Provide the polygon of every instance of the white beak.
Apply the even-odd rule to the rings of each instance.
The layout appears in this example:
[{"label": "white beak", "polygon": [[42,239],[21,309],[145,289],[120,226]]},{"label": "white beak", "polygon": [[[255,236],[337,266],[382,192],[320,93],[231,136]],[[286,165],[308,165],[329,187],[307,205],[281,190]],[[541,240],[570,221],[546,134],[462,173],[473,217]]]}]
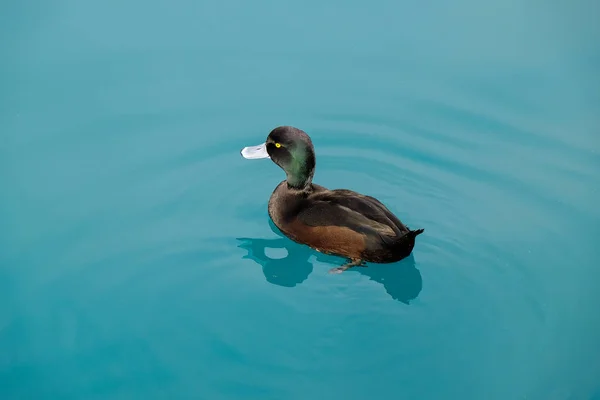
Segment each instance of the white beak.
[{"label": "white beak", "polygon": [[251,146],[245,147],[241,150],[241,154],[244,158],[249,159],[259,159],[270,158],[270,157],[266,149],[266,143],[256,146]]}]

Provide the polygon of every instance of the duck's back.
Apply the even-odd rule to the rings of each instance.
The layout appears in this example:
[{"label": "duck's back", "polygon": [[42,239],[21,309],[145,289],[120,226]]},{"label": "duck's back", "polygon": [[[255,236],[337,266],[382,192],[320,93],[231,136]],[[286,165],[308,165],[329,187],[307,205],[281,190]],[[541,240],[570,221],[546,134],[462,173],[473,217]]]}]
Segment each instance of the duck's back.
[{"label": "duck's back", "polygon": [[331,206],[340,207],[359,214],[363,218],[372,221],[366,225],[376,224],[385,226],[384,231],[388,232],[391,230],[394,234],[399,236],[409,231],[408,228],[381,202],[374,197],[361,194],[357,192],[345,189],[324,190],[316,191],[308,198],[317,202],[324,202]]}]

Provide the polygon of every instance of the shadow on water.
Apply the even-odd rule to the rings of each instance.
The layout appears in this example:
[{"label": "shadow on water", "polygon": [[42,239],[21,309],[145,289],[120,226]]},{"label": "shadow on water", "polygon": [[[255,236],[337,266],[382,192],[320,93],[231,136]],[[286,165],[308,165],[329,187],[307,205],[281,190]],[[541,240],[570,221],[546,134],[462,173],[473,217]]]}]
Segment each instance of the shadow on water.
[{"label": "shadow on water", "polygon": [[[249,252],[243,258],[250,259],[262,266],[262,270],[266,280],[271,284],[287,287],[294,287],[305,281],[313,271],[313,265],[309,260],[310,256],[315,255],[317,260],[324,263],[341,265],[345,259],[316,252],[306,246],[298,244],[283,236],[269,219],[271,230],[280,237],[272,239],[248,238],[236,238],[241,243],[237,246]],[[408,304],[418,296],[422,288],[422,277],[416,266],[413,254],[397,263],[389,264],[370,264],[366,267],[353,268],[343,273],[350,273],[357,272],[368,277],[372,280],[381,284],[389,295],[395,300]],[[266,256],[265,248],[285,248],[288,253],[286,257],[276,259]]]}]

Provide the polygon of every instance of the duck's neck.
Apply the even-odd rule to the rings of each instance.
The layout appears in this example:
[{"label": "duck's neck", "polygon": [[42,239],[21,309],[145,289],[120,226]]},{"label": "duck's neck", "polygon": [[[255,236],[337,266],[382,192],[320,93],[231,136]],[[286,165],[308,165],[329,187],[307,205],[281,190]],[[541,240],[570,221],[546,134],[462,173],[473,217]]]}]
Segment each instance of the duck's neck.
[{"label": "duck's neck", "polygon": [[296,190],[308,190],[312,185],[312,180],[314,173],[314,169],[309,171],[304,171],[301,173],[287,173],[287,184],[288,188]]},{"label": "duck's neck", "polygon": [[297,190],[305,190],[311,187],[313,177],[316,163],[314,152],[310,149],[297,149],[292,155],[291,162],[284,168],[287,176],[287,184],[289,188]]}]

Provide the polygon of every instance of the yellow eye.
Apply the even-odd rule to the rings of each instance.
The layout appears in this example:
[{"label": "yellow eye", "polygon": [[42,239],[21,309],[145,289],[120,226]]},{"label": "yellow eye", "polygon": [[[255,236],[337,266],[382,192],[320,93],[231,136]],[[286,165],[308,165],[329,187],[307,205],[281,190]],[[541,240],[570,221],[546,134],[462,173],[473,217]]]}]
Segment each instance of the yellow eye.
[{"label": "yellow eye", "polygon": [[281,146],[281,144],[279,143],[275,143],[276,148],[280,148]]}]

